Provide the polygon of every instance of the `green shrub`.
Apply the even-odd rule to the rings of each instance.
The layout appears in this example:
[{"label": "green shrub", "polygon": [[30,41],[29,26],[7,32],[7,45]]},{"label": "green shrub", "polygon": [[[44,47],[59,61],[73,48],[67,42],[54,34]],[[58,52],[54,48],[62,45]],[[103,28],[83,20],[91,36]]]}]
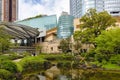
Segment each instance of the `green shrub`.
[{"label": "green shrub", "polygon": [[10,60],[10,57],[7,55],[0,55],[0,60]]},{"label": "green shrub", "polygon": [[36,75],[26,75],[28,76],[24,76],[23,79],[24,80],[40,80],[38,76]]},{"label": "green shrub", "polygon": [[12,54],[0,55],[0,60],[13,60],[21,58],[22,58],[24,57],[17,54],[18,53],[14,53]]},{"label": "green shrub", "polygon": [[75,62],[72,64],[72,68],[76,69],[79,68],[79,64],[81,64],[79,62]]},{"label": "green shrub", "polygon": [[[7,70],[3,69],[0,69],[0,80],[13,80],[13,75],[12,77],[13,74]],[[14,78],[14,80],[15,80],[15,79]]]},{"label": "green shrub", "polygon": [[62,62],[58,62],[57,66],[58,68],[69,69],[71,68],[71,64],[73,64],[69,61],[63,61],[65,62],[60,61]]},{"label": "green shrub", "polygon": [[23,73],[27,73],[40,70],[43,69],[44,69],[44,65],[43,65],[45,60],[41,58],[40,59],[37,55],[36,57],[27,57],[21,60],[19,63],[22,67],[22,71]]},{"label": "green shrub", "polygon": [[68,60],[73,60],[73,56],[71,55],[58,54],[49,54],[51,55],[47,55],[44,57],[46,60],[55,61]]},{"label": "green shrub", "polygon": [[114,55],[110,58],[110,62],[113,64],[120,64],[120,54],[116,54],[118,55]]},{"label": "green shrub", "polygon": [[17,73],[18,71],[17,67],[15,63],[11,61],[0,61],[0,69],[4,69],[10,71],[12,73]]}]

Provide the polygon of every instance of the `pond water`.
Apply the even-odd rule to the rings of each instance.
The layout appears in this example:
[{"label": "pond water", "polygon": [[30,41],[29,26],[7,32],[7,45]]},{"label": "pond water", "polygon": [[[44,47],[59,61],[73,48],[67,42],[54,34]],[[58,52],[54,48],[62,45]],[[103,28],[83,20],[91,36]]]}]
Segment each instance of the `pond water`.
[{"label": "pond water", "polygon": [[[51,67],[51,68],[46,70],[44,73],[40,74],[41,73],[35,75],[39,76],[37,77],[39,78],[33,80],[120,80],[120,71],[113,71],[103,70],[93,69],[95,70],[91,69],[59,69],[55,66]],[[32,80],[31,78],[30,80]]]}]

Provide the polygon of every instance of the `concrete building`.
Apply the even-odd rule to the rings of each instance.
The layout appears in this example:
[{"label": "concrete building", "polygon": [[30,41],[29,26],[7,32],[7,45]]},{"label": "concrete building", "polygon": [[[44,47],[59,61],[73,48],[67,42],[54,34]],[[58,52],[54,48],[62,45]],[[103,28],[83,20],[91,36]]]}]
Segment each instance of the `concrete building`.
[{"label": "concrete building", "polygon": [[69,16],[67,12],[62,12],[61,16],[59,18],[57,30],[57,34],[58,38],[60,38],[61,39],[70,37],[73,33],[74,28],[73,25],[73,21],[74,17],[70,15]]},{"label": "concrete building", "polygon": [[40,45],[42,47],[41,52],[44,53],[60,53],[59,47],[60,41],[60,39],[57,39],[57,28],[53,28],[51,29],[46,31],[46,36],[44,36],[44,42],[38,42],[37,45]]},{"label": "concrete building", "polygon": [[104,10],[111,14],[113,16],[120,16],[120,0],[70,0],[70,15],[72,15],[76,18],[80,18],[81,17],[86,13],[88,9],[93,8],[97,10],[99,12],[104,11]]},{"label": "concrete building", "polygon": [[0,0],[0,21],[11,22],[16,21],[18,17],[18,0]]}]

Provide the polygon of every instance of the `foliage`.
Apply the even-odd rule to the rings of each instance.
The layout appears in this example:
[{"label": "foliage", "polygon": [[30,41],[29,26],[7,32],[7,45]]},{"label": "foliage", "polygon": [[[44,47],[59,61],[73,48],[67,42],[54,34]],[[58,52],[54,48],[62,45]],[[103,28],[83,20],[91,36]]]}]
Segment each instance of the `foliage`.
[{"label": "foliage", "polygon": [[0,80],[13,80],[13,75],[12,77],[13,74],[7,70],[3,69],[0,69]]},{"label": "foliage", "polygon": [[70,51],[70,39],[68,38],[69,39],[65,39],[61,40],[59,47],[62,51],[64,53],[66,53]]},{"label": "foliage", "polygon": [[76,53],[80,54],[81,52],[82,43],[78,40],[76,40],[74,45],[74,49],[75,49],[74,53]]},{"label": "foliage", "polygon": [[42,47],[43,46],[37,45],[36,45],[35,49],[36,47],[36,52],[37,54],[41,53]]},{"label": "foliage", "polygon": [[97,45],[96,52],[97,53],[99,53],[105,56],[107,56],[105,57],[109,59],[110,58],[112,54],[120,54],[120,28],[116,28],[118,29],[115,29],[107,31],[102,32],[102,34],[95,39]]},{"label": "foliage", "polygon": [[19,63],[22,67],[22,72],[25,73],[36,71],[43,69],[44,69],[44,65],[43,64],[45,60],[37,56],[33,57],[26,57],[22,59]]},{"label": "foliage", "polygon": [[45,55],[47,56],[44,56],[44,60],[45,59],[49,61],[61,61],[66,60],[70,61],[73,60],[74,56],[70,55],[58,54],[50,54],[49,56]]},{"label": "foliage", "polygon": [[83,75],[81,80],[120,80],[119,77],[120,73],[115,71],[104,71],[99,70],[95,71],[85,71],[84,70]]},{"label": "foliage", "polygon": [[12,54],[0,55],[0,60],[13,60],[21,58],[23,58],[23,56],[19,55],[18,55],[15,53]]},{"label": "foliage", "polygon": [[110,61],[112,64],[118,64],[120,67],[120,54],[115,55],[111,56]]},{"label": "foliage", "polygon": [[22,80],[40,80],[38,76],[36,75],[32,75],[34,74],[30,75],[24,76]]},{"label": "foliage", "polygon": [[3,52],[6,50],[8,50],[11,44],[10,41],[10,35],[9,35],[6,33],[5,33],[3,28],[0,28],[0,51]]},{"label": "foliage", "polygon": [[22,20],[23,21],[29,20],[42,17],[44,16],[48,16],[47,15],[43,15],[39,14],[40,15],[37,15],[33,17],[32,17]]},{"label": "foliage", "polygon": [[71,66],[71,62],[69,61],[63,61],[65,62],[61,61],[59,63],[58,61],[57,67],[63,69],[68,69],[73,68]]},{"label": "foliage", "polygon": [[80,31],[76,31],[74,35],[75,40],[81,40],[82,43],[90,44],[94,44],[94,46],[96,46],[95,43],[95,38],[99,35],[100,35],[103,30],[107,30],[105,29],[111,26],[114,26],[115,22],[115,19],[105,11],[103,12],[98,12],[94,9],[89,9],[87,13],[80,19],[81,25],[80,26],[81,30]]},{"label": "foliage", "polygon": [[10,71],[12,73],[17,73],[18,71],[17,67],[15,63],[11,61],[0,61],[0,69],[4,69]]}]

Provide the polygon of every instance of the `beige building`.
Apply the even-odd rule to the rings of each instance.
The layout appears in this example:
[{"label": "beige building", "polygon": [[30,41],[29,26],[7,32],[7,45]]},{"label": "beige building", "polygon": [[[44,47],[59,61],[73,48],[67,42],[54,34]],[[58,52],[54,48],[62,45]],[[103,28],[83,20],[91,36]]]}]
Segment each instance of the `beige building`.
[{"label": "beige building", "polygon": [[57,39],[57,34],[56,36],[57,30],[57,28],[55,28],[48,30],[46,33],[46,34],[44,42],[41,42],[38,44],[42,46],[41,52],[44,53],[60,53],[59,46],[60,40]]},{"label": "beige building", "polygon": [[76,18],[75,20],[74,18],[74,31],[79,31],[80,29],[80,18]]},{"label": "beige building", "polygon": [[59,46],[60,41],[58,40],[54,40],[50,41],[46,41],[39,44],[42,46],[41,52],[44,53],[60,53]]}]

